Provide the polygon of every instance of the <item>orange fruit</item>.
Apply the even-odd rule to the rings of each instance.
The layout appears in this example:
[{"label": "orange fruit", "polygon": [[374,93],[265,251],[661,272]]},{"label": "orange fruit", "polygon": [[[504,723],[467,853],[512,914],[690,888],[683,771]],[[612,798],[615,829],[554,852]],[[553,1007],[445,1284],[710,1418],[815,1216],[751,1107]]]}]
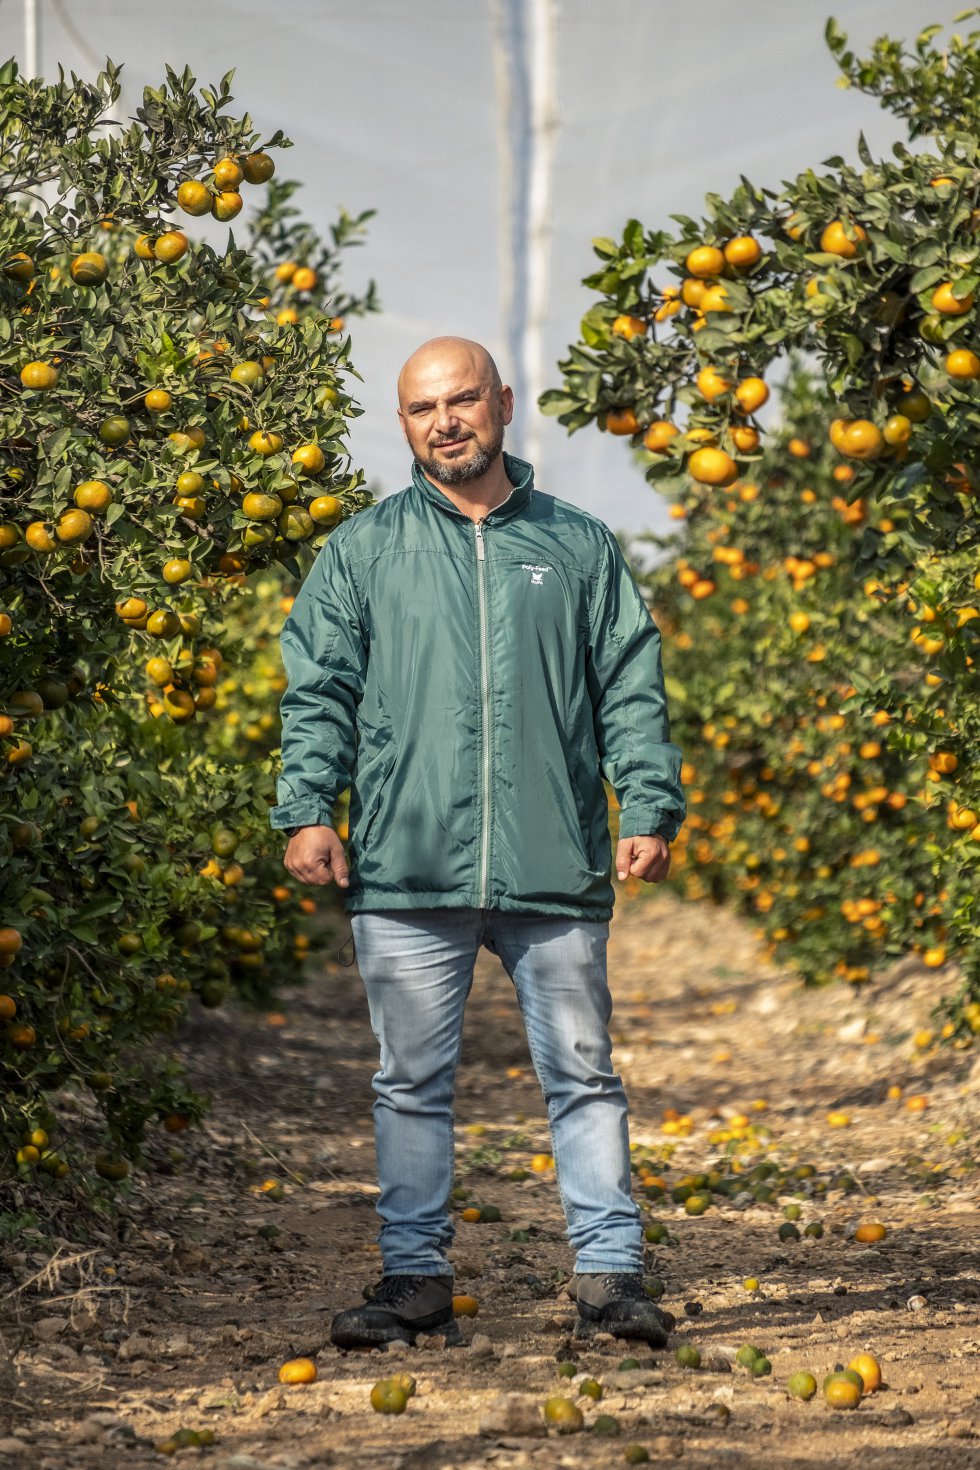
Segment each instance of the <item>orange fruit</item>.
[{"label": "orange fruit", "polygon": [[762,250],[757,240],[751,235],[732,237],[723,248],[723,253],[726,261],[734,267],[744,269],[756,264],[762,256]]},{"label": "orange fruit", "polygon": [[289,1360],[282,1364],[278,1373],[279,1382],[286,1384],[304,1384],[316,1381],[317,1377],[317,1365],[311,1358],[302,1357]]},{"label": "orange fruit", "polygon": [[330,495],[316,497],[308,506],[309,514],[315,523],[331,525],[340,519],[342,512],[342,503],[337,497]]},{"label": "orange fruit", "polygon": [[878,1222],[870,1222],[859,1225],[855,1232],[855,1240],[864,1243],[876,1243],[886,1238],[888,1232],[885,1226]]},{"label": "orange fruit", "polygon": [[31,281],[34,274],[34,263],[31,257],[21,250],[8,257],[3,266],[3,273],[6,278],[23,282]]},{"label": "orange fruit", "polygon": [[667,449],[672,439],[676,437],[680,431],[676,425],[666,420],[660,420],[652,422],[644,434],[643,443],[646,449],[655,453],[662,453]]},{"label": "orange fruit", "polygon": [[700,483],[724,487],[730,485],[737,479],[738,471],[735,461],[722,449],[705,447],[696,450],[688,457],[687,468],[692,477]]},{"label": "orange fruit", "polygon": [[211,205],[211,215],[220,222],[226,222],[236,217],[243,207],[243,197],[234,190],[220,192],[213,197]]},{"label": "orange fruit", "polygon": [[214,180],[217,187],[220,191],[235,190],[244,178],[243,170],[234,158],[225,156],[214,165],[213,172]]},{"label": "orange fruit", "polygon": [[188,237],[181,231],[174,230],[165,232],[155,238],[153,245],[153,258],[162,263],[174,263],[183,257],[189,247]]},{"label": "orange fruit", "polygon": [[871,460],[877,458],[883,450],[884,440],[881,430],[871,420],[857,419],[849,422],[842,434],[842,452],[849,457],[861,460]]},{"label": "orange fruit", "polygon": [[749,377],[740,381],[735,389],[734,396],[738,409],[742,414],[749,415],[755,413],[757,409],[764,405],[770,396],[769,388],[760,377]]},{"label": "orange fruit", "polygon": [[83,482],[76,487],[73,494],[76,506],[85,511],[93,513],[103,513],[112,502],[113,498],[111,490],[104,482],[97,480]]},{"label": "orange fruit", "polygon": [[612,324],[611,331],[613,335],[621,337],[628,341],[632,341],[636,337],[645,335],[647,331],[647,323],[642,319],[631,315],[625,314],[616,317]]},{"label": "orange fruit", "polygon": [[546,1399],[543,1408],[544,1417],[547,1423],[556,1426],[561,1433],[570,1433],[582,1430],[584,1423],[584,1417],[582,1412],[573,1400],[561,1395],[554,1395]]},{"label": "orange fruit", "polygon": [[72,260],[69,273],[77,285],[94,286],[101,284],[106,279],[109,269],[108,262],[105,256],[98,252],[88,251],[81,254]]},{"label": "orange fruit", "polygon": [[834,254],[846,259],[854,258],[857,254],[860,246],[867,241],[867,233],[858,223],[850,222],[845,230],[845,224],[839,219],[835,219],[826,226],[821,235],[819,248],[824,252]]},{"label": "orange fruit", "polygon": [[726,263],[723,251],[714,246],[699,246],[690,251],[685,260],[685,268],[691,276],[702,280],[719,275],[724,269]]},{"label": "orange fruit", "polygon": [[257,430],[251,434],[248,443],[253,453],[266,457],[279,452],[283,446],[283,440],[281,435],[277,433],[263,430]]},{"label": "orange fruit", "polygon": [[322,450],[315,442],[298,446],[291,456],[291,462],[299,467],[309,475],[317,475],[323,470],[326,461]]},{"label": "orange fruit", "polygon": [[256,185],[268,182],[275,172],[275,161],[265,152],[259,151],[248,155],[241,162],[242,174],[245,182]]},{"label": "orange fruit", "polygon": [[953,351],[946,358],[945,365],[947,373],[954,378],[964,380],[980,378],[980,357],[970,349],[961,348]]},{"label": "orange fruit", "polygon": [[698,390],[708,401],[713,401],[731,391],[732,387],[732,380],[721,373],[713,367],[709,366],[699,370],[694,381]]},{"label": "orange fruit", "polygon": [[639,426],[634,410],[630,408],[622,408],[620,409],[610,409],[606,415],[606,428],[611,434],[624,436],[632,435],[638,432]]},{"label": "orange fruit", "polygon": [[853,1409],[859,1406],[862,1396],[862,1390],[848,1380],[836,1376],[824,1386],[824,1397],[827,1404],[834,1409]]},{"label": "orange fruit", "polygon": [[736,425],[730,428],[731,437],[736,449],[745,454],[753,453],[759,447],[760,439],[759,431],[750,425]]},{"label": "orange fruit", "polygon": [[943,282],[935,290],[932,297],[932,307],[942,315],[963,315],[974,306],[975,298],[972,292],[958,298],[953,293],[954,282]]},{"label": "orange fruit", "polygon": [[879,1363],[871,1354],[861,1353],[854,1357],[848,1365],[848,1369],[859,1374],[864,1384],[864,1393],[870,1393],[875,1391],[881,1386],[882,1377]]},{"label": "orange fruit", "polygon": [[58,379],[58,369],[51,364],[41,361],[31,361],[20,370],[20,379],[24,387],[42,391],[51,389],[56,386]]},{"label": "orange fruit", "polygon": [[199,180],[187,180],[180,184],[177,191],[177,203],[183,211],[193,216],[201,216],[210,212],[212,195],[208,186]]}]

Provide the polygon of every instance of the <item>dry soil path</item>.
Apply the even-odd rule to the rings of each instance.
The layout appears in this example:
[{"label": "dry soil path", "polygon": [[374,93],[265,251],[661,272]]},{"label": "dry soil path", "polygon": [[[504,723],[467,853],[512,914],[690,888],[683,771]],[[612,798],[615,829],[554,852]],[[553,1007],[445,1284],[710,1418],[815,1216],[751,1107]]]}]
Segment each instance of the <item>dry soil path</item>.
[{"label": "dry soil path", "polygon": [[[204,1457],[219,1470],[358,1465],[415,1470],[622,1465],[625,1444],[644,1444],[654,1464],[805,1470],[861,1462],[863,1470],[963,1470],[980,1465],[980,1295],[977,1052],[915,1047],[913,1039],[951,979],[902,962],[869,989],[810,992],[763,961],[750,929],[728,914],[647,890],[618,902],[610,953],[618,1062],[630,1092],[637,1153],[672,1183],[719,1160],[740,1115],[758,1129],[752,1158],[812,1167],[798,1227],[821,1220],[823,1237],[780,1240],[787,1184],[768,1202],[743,1191],[695,1218],[669,1199],[643,1202],[673,1238],[649,1251],[678,1328],[667,1352],[639,1352],[640,1372],[622,1373],[623,1343],[571,1344],[572,1308],[562,1286],[571,1263],[550,1171],[513,1183],[506,1175],[548,1149],[547,1129],[511,986],[495,957],[483,952],[471,1001],[457,1099],[459,1177],[472,1202],[499,1206],[500,1223],[460,1224],[454,1253],[459,1287],[480,1299],[480,1315],[464,1324],[468,1346],[343,1355],[326,1344],[329,1317],[378,1275],[370,1105],[374,1047],[357,972],[337,961],[345,920],[323,966],[283,996],[279,1016],[198,1011],[179,1042],[196,1083],[215,1097],[204,1131],[178,1138],[186,1158],[173,1165],[159,1141],[156,1168],[140,1173],[118,1221],[65,1224],[63,1237],[1,1246],[0,1468],[134,1470],[166,1462],[155,1446],[181,1428],[213,1429],[214,1448],[182,1450],[177,1461]],[[481,1421],[500,1392],[527,1394],[532,1405],[577,1386],[557,1377],[561,1359],[601,1380],[606,1394],[578,1435],[538,1437],[515,1427],[481,1435]],[[785,1380],[798,1368],[822,1375],[864,1349],[881,1360],[886,1386],[850,1414],[788,1398]],[[373,1414],[368,1397],[376,1378],[404,1369],[416,1376],[418,1391],[401,1418]],[[295,1354],[315,1355],[320,1378],[308,1388],[280,1388],[278,1366]],[[757,1380],[731,1365],[736,1348],[748,1341],[768,1351],[773,1374]],[[857,1244],[853,1227],[871,1219],[889,1228],[879,1246]],[[697,1372],[677,1366],[673,1349],[684,1342],[699,1346],[704,1364]],[[620,1421],[620,1438],[601,1438],[588,1428],[601,1411]],[[267,1179],[283,1185],[280,1200],[258,1192]],[[827,1126],[833,1111],[848,1115],[849,1127]],[[922,1112],[907,1109],[910,1094],[928,1099]]]}]

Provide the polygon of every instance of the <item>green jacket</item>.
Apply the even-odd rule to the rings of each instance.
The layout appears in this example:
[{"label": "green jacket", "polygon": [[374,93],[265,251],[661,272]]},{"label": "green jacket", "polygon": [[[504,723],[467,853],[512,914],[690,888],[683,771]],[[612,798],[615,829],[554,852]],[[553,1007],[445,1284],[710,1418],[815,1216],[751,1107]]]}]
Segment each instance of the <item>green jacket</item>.
[{"label": "green jacket", "polygon": [[276,829],[332,823],[335,800],[350,785],[349,844],[350,887],[343,891],[346,911],[471,907],[599,920],[611,918],[614,900],[605,775],[620,801],[620,836],[660,833],[672,841],[686,816],[679,748],[670,742],[659,635],[613,534],[601,519],[534,487],[531,465],[504,453],[512,494],[478,523],[471,522],[414,464],[412,485],[338,525],[299,590],[280,641],[289,686],[281,699],[283,767],[270,820]]}]

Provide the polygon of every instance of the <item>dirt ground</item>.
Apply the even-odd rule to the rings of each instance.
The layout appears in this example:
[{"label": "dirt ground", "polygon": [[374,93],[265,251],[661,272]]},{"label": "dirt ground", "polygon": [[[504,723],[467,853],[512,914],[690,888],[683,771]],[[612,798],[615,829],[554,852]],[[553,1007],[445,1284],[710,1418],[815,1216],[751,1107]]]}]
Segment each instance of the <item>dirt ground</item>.
[{"label": "dirt ground", "polygon": [[[912,1038],[952,979],[903,961],[870,987],[810,992],[763,960],[750,930],[731,915],[648,889],[618,901],[609,951],[617,1058],[631,1097],[633,1139],[671,1183],[720,1159],[734,1114],[766,1129],[756,1146],[780,1165],[813,1164],[798,1224],[822,1220],[822,1238],[779,1239],[787,1193],[762,1202],[743,1192],[694,1217],[669,1199],[643,1202],[673,1238],[648,1250],[678,1327],[666,1351],[635,1351],[640,1370],[618,1368],[633,1348],[613,1339],[573,1343],[573,1309],[562,1285],[571,1266],[552,1171],[512,1183],[506,1174],[549,1148],[545,1117],[510,983],[495,957],[483,951],[471,1000],[457,1098],[458,1174],[473,1203],[499,1206],[500,1223],[459,1223],[454,1254],[458,1287],[480,1300],[479,1316],[464,1322],[465,1348],[423,1338],[415,1349],[343,1355],[328,1344],[329,1318],[379,1276],[370,1104],[375,1052],[357,972],[337,961],[345,920],[323,965],[282,997],[280,1017],[197,1010],[179,1041],[195,1083],[215,1098],[205,1129],[154,1143],[158,1167],[139,1172],[119,1218],[64,1226],[65,1236],[0,1245],[0,1468],[134,1470],[167,1462],[155,1447],[181,1428],[214,1430],[214,1447],[181,1449],[175,1462],[204,1458],[219,1470],[359,1465],[416,1470],[623,1465],[626,1444],[645,1445],[653,1464],[805,1470],[860,1462],[863,1470],[966,1470],[980,1465],[980,1230],[978,1226],[978,1052],[916,1047]],[[603,1382],[604,1401],[586,1407],[584,1432],[542,1437],[519,1416],[484,1434],[480,1423],[501,1392],[523,1394],[525,1407],[579,1386],[557,1375],[562,1360]],[[787,1396],[788,1375],[805,1367],[817,1378],[867,1349],[881,1361],[885,1385],[851,1413]],[[417,1392],[400,1418],[373,1413],[368,1396],[376,1379],[404,1369],[417,1377]],[[315,1355],[319,1381],[306,1387],[280,1387],[277,1369],[293,1355]],[[755,1379],[732,1362],[746,1341],[768,1352],[772,1376]],[[889,1233],[879,1245],[860,1245],[852,1236],[858,1221],[882,1221]],[[702,1351],[700,1370],[679,1367],[674,1348],[689,1342]],[[590,1431],[598,1412],[620,1422],[618,1439]],[[665,1108],[692,1120],[677,1133],[663,1132]],[[280,1181],[282,1199],[258,1192],[264,1180]],[[827,1126],[833,1110],[846,1112],[850,1126]],[[910,1094],[928,1099],[922,1112],[907,1109]]]}]

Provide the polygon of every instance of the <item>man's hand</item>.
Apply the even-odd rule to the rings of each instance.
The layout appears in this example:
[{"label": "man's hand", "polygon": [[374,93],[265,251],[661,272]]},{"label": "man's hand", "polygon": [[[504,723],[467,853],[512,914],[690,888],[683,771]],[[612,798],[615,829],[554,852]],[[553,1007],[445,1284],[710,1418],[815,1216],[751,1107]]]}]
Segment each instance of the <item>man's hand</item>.
[{"label": "man's hand", "polygon": [[322,825],[301,828],[289,841],[284,856],[284,864],[290,873],[302,883],[325,886],[335,880],[341,888],[349,885],[348,868],[341,840],[333,827]]},{"label": "man's hand", "polygon": [[623,880],[628,876],[636,877],[648,882],[659,882],[666,878],[670,864],[670,850],[666,839],[659,835],[639,835],[622,839],[617,843],[616,868],[618,879]]}]

